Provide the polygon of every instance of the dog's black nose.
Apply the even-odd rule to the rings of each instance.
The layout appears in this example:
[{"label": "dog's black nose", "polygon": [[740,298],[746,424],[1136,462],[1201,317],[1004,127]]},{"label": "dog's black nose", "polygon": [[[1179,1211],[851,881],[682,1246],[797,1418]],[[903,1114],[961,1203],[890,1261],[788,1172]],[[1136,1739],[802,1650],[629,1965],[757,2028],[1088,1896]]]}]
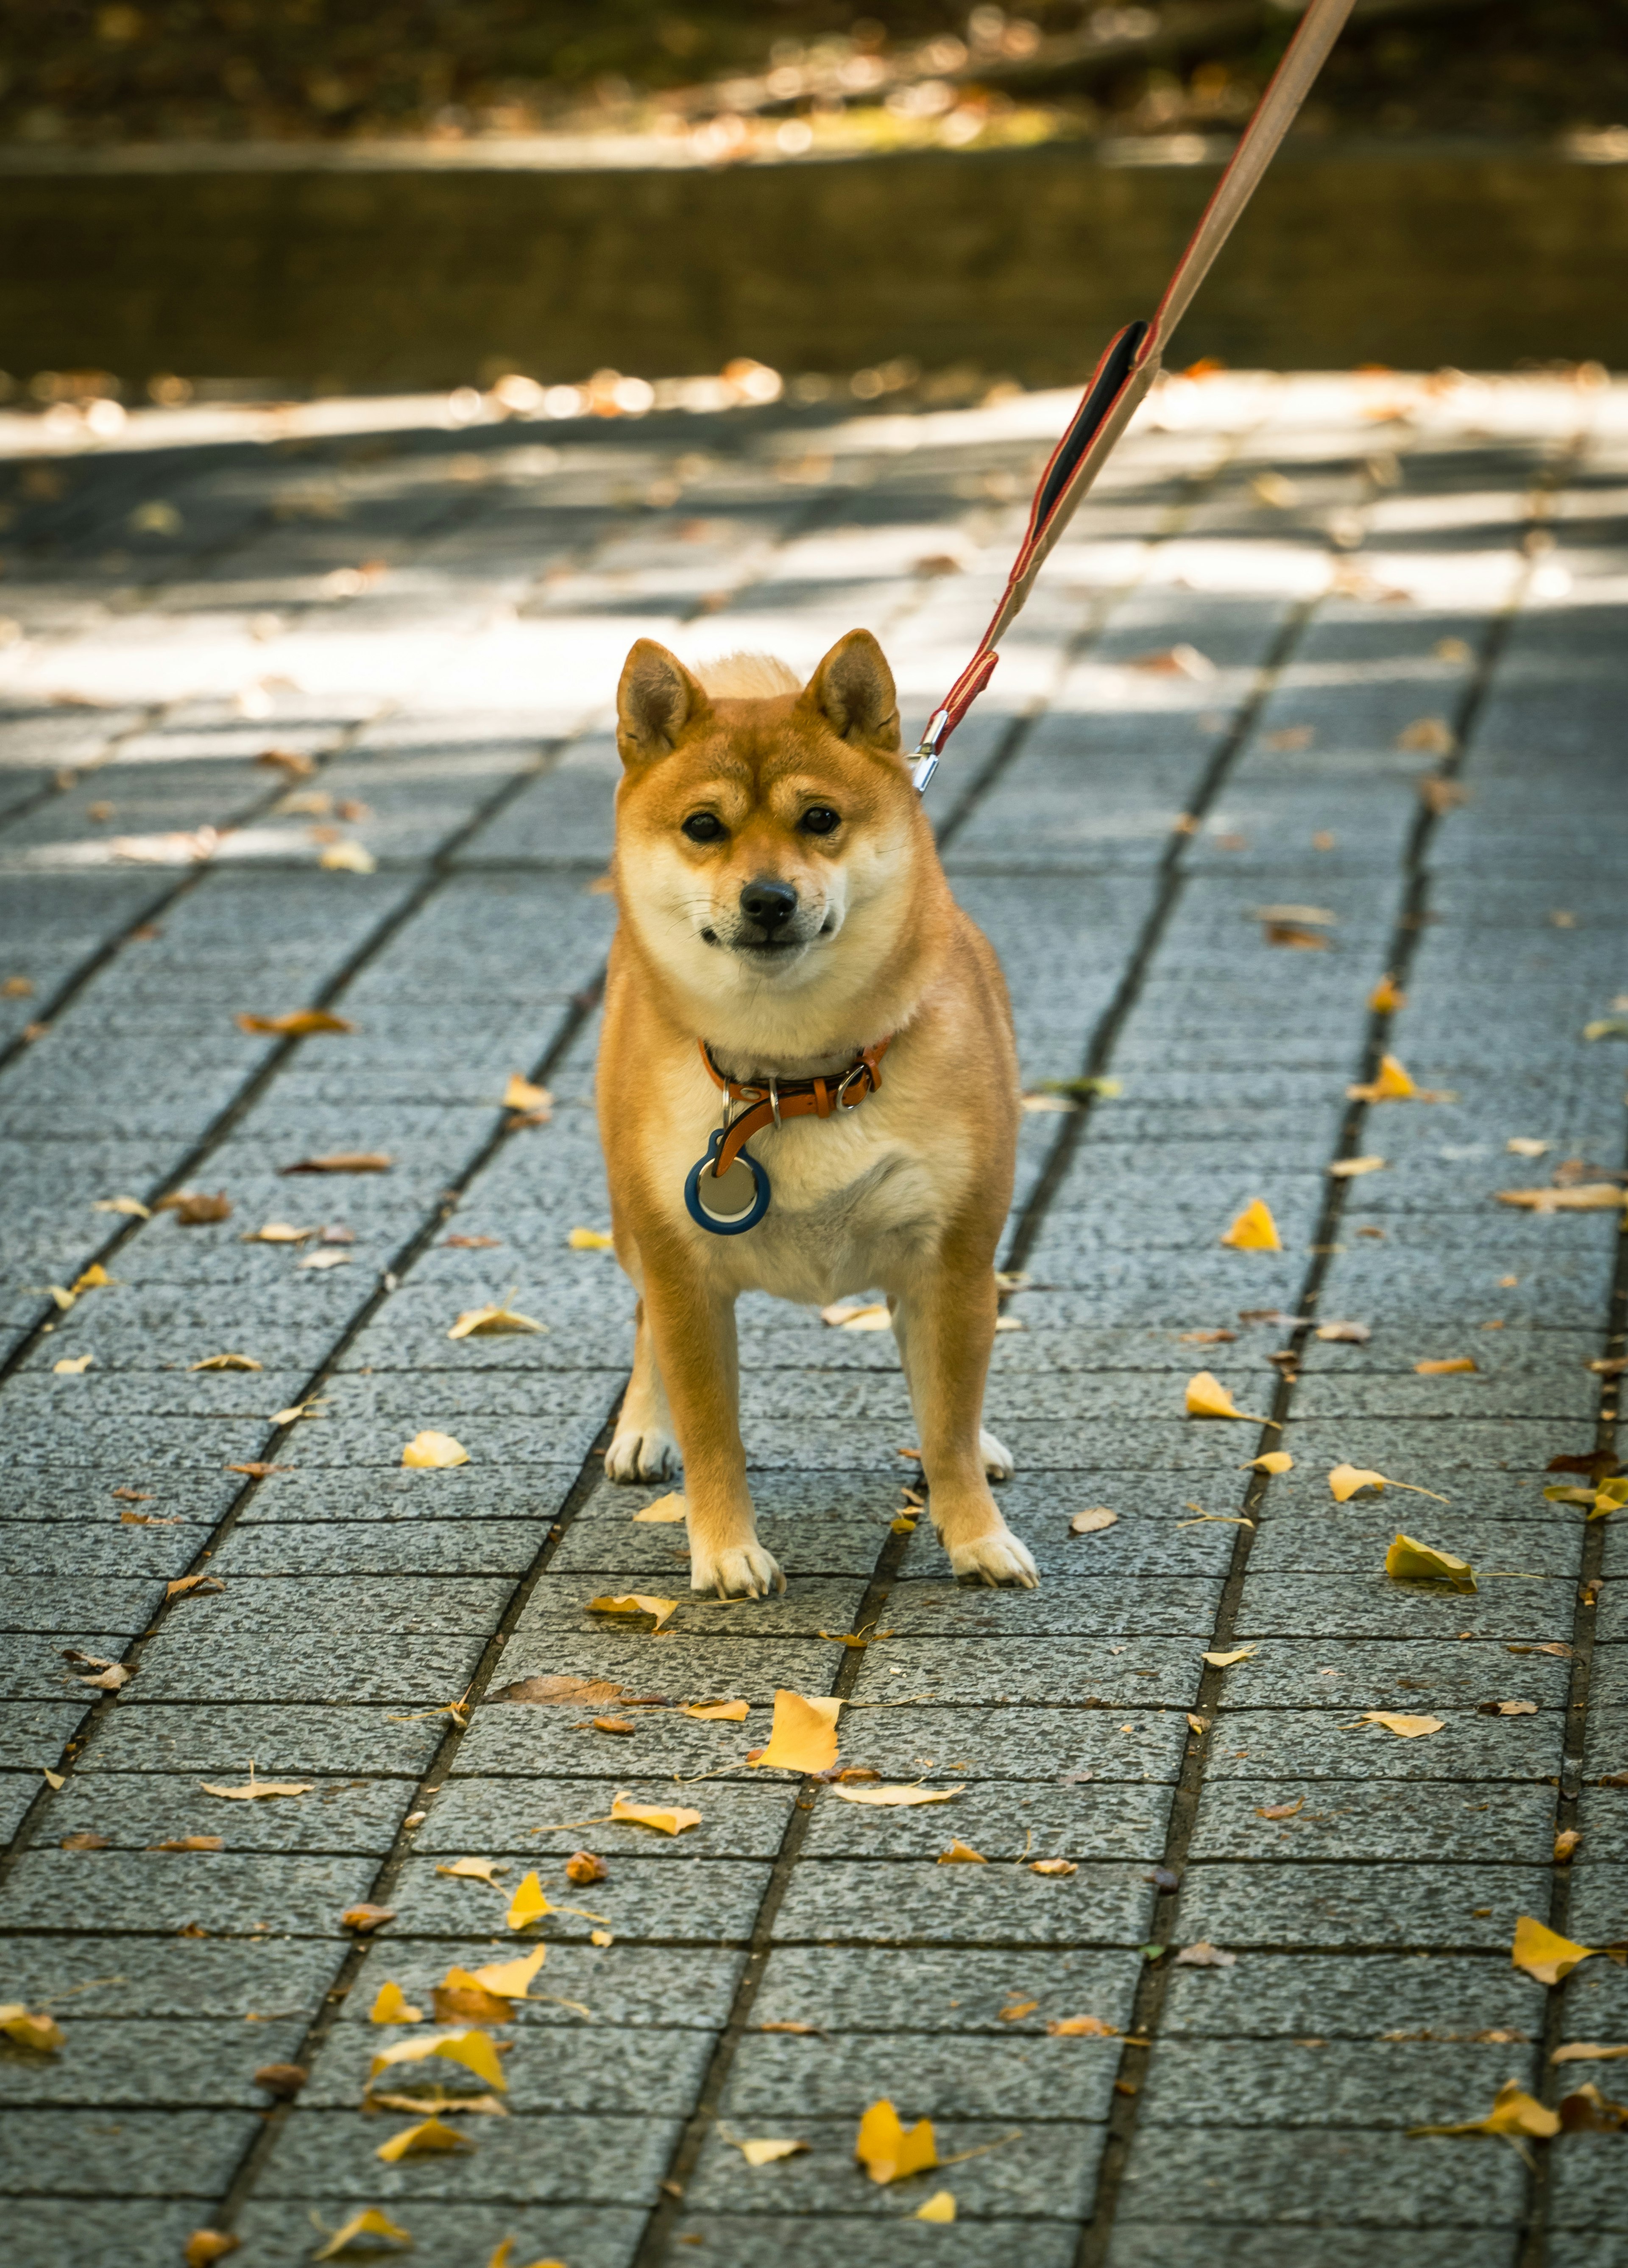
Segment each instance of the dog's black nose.
[{"label": "dog's black nose", "polygon": [[747,883],[741,889],[740,902],[742,911],[748,919],[762,925],[771,935],[796,912],[799,895],[793,887],[783,881],[770,878],[759,878]]}]

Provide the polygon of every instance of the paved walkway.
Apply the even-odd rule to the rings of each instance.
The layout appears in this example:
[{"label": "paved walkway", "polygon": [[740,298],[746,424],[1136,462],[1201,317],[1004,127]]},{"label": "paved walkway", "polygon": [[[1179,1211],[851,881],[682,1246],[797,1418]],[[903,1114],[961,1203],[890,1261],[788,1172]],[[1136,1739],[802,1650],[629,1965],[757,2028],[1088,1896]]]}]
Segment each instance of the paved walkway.
[{"label": "paved walkway", "polygon": [[[105,452],[48,462],[6,421],[1,857],[4,1009],[5,1827],[0,1996],[55,2013],[66,2044],[0,2060],[9,2257],[19,2268],[174,2264],[196,2228],[235,2229],[251,2268],[297,2263],[365,2206],[408,2229],[423,2268],[482,2268],[506,2236],[517,2264],[1220,2268],[1623,2268],[1628,2248],[1622,2138],[1574,2136],[1527,2164],[1503,2141],[1408,2139],[1411,2124],[1478,2118],[1507,2077],[1554,2096],[1559,2040],[1628,2041],[1628,1971],[1596,1957],[1550,1995],[1508,1962],[1523,1911],[1596,1946],[1628,1935],[1628,1636],[1610,1580],[1621,1535],[1542,1494],[1551,1458],[1593,1450],[1622,1316],[1614,1211],[1516,1211],[1492,1194],[1622,1167],[1624,1048],[1582,1027],[1624,1011],[1628,392],[1551,379],[1433,384],[1385,375],[1172,383],[1074,527],[932,792],[957,892],[1003,955],[1028,1081],[1111,1080],[1085,1108],[1028,1116],[990,1417],[1019,1462],[1002,1501],[1044,1571],[1036,1594],[961,1593],[899,1514],[911,1425],[890,1339],[751,1302],[743,1388],[757,1502],[789,1589],[768,1604],[689,1599],[679,1534],[599,1471],[630,1353],[630,1296],[610,1256],[568,1241],[607,1219],[590,1104],[614,755],[608,696],[632,637],[814,659],[855,622],[881,635],[917,721],[959,667],[1004,572],[1061,397],[919,416],[775,411],[589,426],[445,425],[426,404],[135,421]],[[498,1962],[536,1940],[548,1959],[502,2042],[506,2115],[457,2118],[475,2153],[379,2161],[407,2113],[361,2108],[371,2053],[430,2031],[368,2021],[387,1978],[425,2013],[449,1966]],[[841,1695],[843,1763],[961,1792],[944,1806],[881,1811],[747,1764],[777,1687]],[[858,2117],[880,2096],[933,2124],[947,2172],[878,2188],[852,2162]],[[1484,1571],[1474,1596],[1391,1584],[1381,1566],[1398,1526]],[[1275,1429],[1184,1418],[1183,1382],[1205,1367]],[[510,1290],[547,1335],[448,1338],[456,1316]],[[321,1005],[356,1028],[304,1039],[241,1032],[233,1019]],[[702,1813],[678,1838],[604,1820],[617,1793]],[[631,1590],[681,1596],[660,1635],[585,1610]],[[1348,1101],[1389,1049],[1439,1101]],[[1256,1197],[1275,1214],[1280,1253],[1223,1249],[1220,1233]],[[459,1470],[403,1470],[402,1444],[433,1427],[468,1447]],[[1331,1499],[1341,1461],[1435,1493]],[[387,1172],[282,1178],[313,1153],[387,1152]],[[486,2086],[439,2058],[379,2080],[387,2092]],[[512,1934],[506,1899],[532,1868],[558,1911]],[[105,1207],[224,1190],[228,1220]],[[624,1697],[528,1702],[533,1677],[606,1680]],[[502,1108],[514,1072],[553,1091],[545,1125]],[[807,2154],[754,2169],[733,2140],[795,2137]],[[135,1673],[119,1693],[86,1687],[71,1647]],[[254,2072],[308,2066],[298,2102],[276,2105]],[[1440,1719],[1423,1738],[1358,1721],[1374,1709]],[[677,1704],[748,1700],[745,1723],[696,1719]],[[1360,1344],[1259,1313],[1366,1323]],[[231,1801],[252,1770],[306,1793]],[[273,1220],[349,1241],[244,1241]],[[376,872],[323,871],[338,843],[364,845]],[[341,1924],[358,1901],[394,1910],[372,1937]],[[564,1862],[584,1845],[607,1878],[573,1889]],[[1294,1469],[1270,1481],[1245,1462],[1281,1442]],[[1315,939],[1274,947],[1259,907]],[[954,2226],[912,2217],[943,2186]]]}]

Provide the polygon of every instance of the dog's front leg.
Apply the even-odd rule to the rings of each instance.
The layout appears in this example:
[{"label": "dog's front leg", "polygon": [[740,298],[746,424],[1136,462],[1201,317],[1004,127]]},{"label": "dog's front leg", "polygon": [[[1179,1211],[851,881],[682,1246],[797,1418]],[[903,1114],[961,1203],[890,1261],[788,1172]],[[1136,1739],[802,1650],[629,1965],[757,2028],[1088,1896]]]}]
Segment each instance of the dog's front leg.
[{"label": "dog's front leg", "polygon": [[918,1429],[932,1518],[957,1577],[972,1577],[990,1585],[1036,1586],[1038,1574],[1029,1552],[1008,1528],[989,1488],[987,1441],[1009,1474],[1011,1466],[998,1443],[980,1430],[983,1393],[998,1304],[992,1270],[981,1265],[973,1270],[941,1267],[892,1304],[895,1332]]},{"label": "dog's front leg", "polygon": [[651,1332],[682,1455],[693,1589],[729,1596],[763,1596],[786,1587],[779,1567],[758,1541],[739,1421],[738,1359],[733,1297],[701,1290],[687,1274],[668,1279],[647,1264],[645,1293],[645,1322]]}]

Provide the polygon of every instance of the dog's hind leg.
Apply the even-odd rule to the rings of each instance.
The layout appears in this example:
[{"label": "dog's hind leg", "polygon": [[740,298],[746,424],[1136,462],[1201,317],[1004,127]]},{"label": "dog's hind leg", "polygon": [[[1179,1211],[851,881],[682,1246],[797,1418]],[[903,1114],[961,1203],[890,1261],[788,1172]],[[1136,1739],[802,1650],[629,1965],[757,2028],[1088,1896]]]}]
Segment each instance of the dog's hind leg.
[{"label": "dog's hind leg", "polygon": [[675,1477],[681,1466],[680,1450],[642,1297],[637,1305],[634,1360],[631,1376],[604,1465],[608,1479],[620,1483],[648,1482]]},{"label": "dog's hind leg", "polygon": [[1011,1458],[994,1437],[981,1428],[980,1417],[997,1307],[996,1287],[987,1265],[961,1270],[947,1267],[935,1272],[893,1305],[894,1327],[918,1427],[930,1513],[957,1577],[1034,1587],[1039,1579],[1028,1550],[1008,1528],[987,1484],[990,1470],[1010,1475]]}]

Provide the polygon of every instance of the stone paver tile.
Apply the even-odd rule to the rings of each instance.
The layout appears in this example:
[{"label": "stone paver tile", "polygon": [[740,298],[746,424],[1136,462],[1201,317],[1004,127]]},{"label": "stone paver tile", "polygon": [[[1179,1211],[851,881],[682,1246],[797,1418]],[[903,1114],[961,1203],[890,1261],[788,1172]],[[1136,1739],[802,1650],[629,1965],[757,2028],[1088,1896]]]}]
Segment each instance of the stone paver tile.
[{"label": "stone paver tile", "polygon": [[733,2125],[746,2120],[755,2128],[821,2115],[858,2117],[880,2096],[931,2103],[936,2129],[939,2118],[1104,2119],[1110,2106],[1119,2054],[1115,2042],[1087,2037],[928,2036],[880,2032],[848,2036],[831,2042],[757,2036],[741,2042],[725,2091],[722,2113]]},{"label": "stone paver tile", "polygon": [[[647,2214],[637,2205],[538,2205],[522,2198],[497,2204],[460,2198],[455,2204],[420,2193],[391,2200],[391,2217],[410,2228],[414,2268],[468,2268],[471,2262],[488,2260],[505,2239],[512,2239],[517,2263],[550,2257],[567,2260],[572,2268],[630,2268]],[[348,2216],[357,2196],[371,2190],[366,2160],[361,2159],[349,2189],[335,2179],[314,2206],[306,2201],[309,2192],[278,2191],[253,2198],[238,2222],[247,2257],[265,2268],[306,2268],[318,2239],[310,2217],[314,2211],[324,2229],[335,2230]]]},{"label": "stone paver tile", "polygon": [[1071,1878],[1039,1878],[1024,1869],[961,1865],[941,1868],[933,1861],[832,1860],[810,1861],[793,1874],[776,1923],[776,1942],[1061,1945],[1138,1943],[1145,1934],[1154,1896],[1145,1867],[1083,1863]]},{"label": "stone paver tile", "polygon": [[[463,1852],[516,1853],[533,1865],[556,1860],[586,1845],[608,1859],[648,1852],[657,1839],[653,1830],[623,1823],[604,1823],[619,1791],[639,1803],[661,1807],[679,1803],[702,1810],[702,1822],[683,1835],[683,1849],[691,1856],[772,1859],[778,1849],[798,1790],[796,1782],[777,1776],[756,1785],[711,1782],[689,1794],[667,1777],[653,1777],[632,1761],[637,1741],[600,1735],[583,1758],[584,1777],[563,1779],[528,1777],[524,1782],[460,1776],[432,1799],[427,1820],[415,1833],[415,1848],[424,1855]],[[613,1778],[608,1766],[625,1759],[624,1768]],[[548,1829],[552,1821],[581,1822]],[[605,1777],[586,1777],[590,1768]]]},{"label": "stone paver tile", "polygon": [[[811,1857],[869,1859],[936,1858],[954,1838],[969,1843],[989,1862],[1017,1862],[1020,1858],[1139,1859],[1157,1864],[1162,1854],[1170,1791],[1157,1784],[1054,1787],[1039,1793],[1009,1786],[970,1788],[947,1804],[890,1810],[843,1802],[836,1794],[823,1794],[816,1801],[804,1848]],[[954,1786],[954,1771],[939,1765],[928,1776],[930,1784]]]},{"label": "stone paver tile", "polygon": [[210,1627],[213,1619],[195,1611],[213,1602],[207,1594],[185,1602],[191,1612],[168,1619],[143,1656],[141,1699],[144,1705],[180,1702],[321,1703],[341,1698],[350,1704],[388,1703],[402,1708],[453,1702],[468,1688],[488,1635],[479,1629],[463,1636],[352,1635],[352,1626],[339,1616],[326,1633],[304,1625],[292,1631],[270,1624],[262,1632]]},{"label": "stone paver tile", "polygon": [[220,2195],[240,2154],[261,2128],[257,2114],[235,2110],[132,2110],[92,2132],[82,2112],[70,2110],[13,2108],[8,2114],[4,2153],[0,2157],[0,2195],[48,2198],[87,2190],[132,2198],[180,2197],[206,2199]]},{"label": "stone paver tile", "polygon": [[[855,2167],[851,2151],[858,2119],[834,2120],[807,2116],[796,2119],[797,2132],[812,2145],[808,2154],[777,2167],[785,2176],[771,2191],[775,2208],[790,2220],[815,2221],[834,2208],[871,2226],[901,2218],[901,2202],[920,2203],[934,2186],[954,2186],[959,2213],[978,2221],[1018,2211],[1035,2220],[1075,2219],[1084,2211],[1102,2144],[1103,2127],[1087,2121],[1028,2122],[1014,2135],[1012,2123],[932,2119],[940,2161],[1012,2137],[998,2147],[900,2191],[873,2184]],[[714,2133],[705,2144],[685,2199],[689,2212],[703,2214],[763,2211],[765,2184],[755,2182],[740,2154]],[[901,2097],[896,2107],[907,2123],[934,2113],[932,2101]],[[856,2228],[857,2241],[869,2242]]]},{"label": "stone paver tile", "polygon": [[[652,2024],[630,2028],[596,2022],[571,2028],[528,2026],[503,2036],[511,2043],[503,2058],[505,2109],[520,2117],[530,2113],[683,2116],[698,2089],[711,2048],[711,2033],[699,2028]],[[357,2108],[375,2055],[410,2035],[401,2029],[345,2026],[336,2028],[315,2060],[301,2108],[316,2111]]]},{"label": "stone paver tile", "polygon": [[1479,2116],[1507,2077],[1530,2084],[1532,2051],[1506,2044],[1451,2044],[1422,2042],[1319,2043],[1280,2038],[1268,2042],[1161,2040],[1152,2055],[1139,2115],[1150,2130],[1214,2126],[1286,2129],[1317,2127],[1403,2130],[1413,2124],[1449,2123]]},{"label": "stone paver tile", "polygon": [[14,2268],[55,2268],[73,2257],[117,2259],[133,2268],[158,2268],[180,2257],[188,2238],[195,2228],[207,2223],[207,2213],[200,2205],[125,2196],[97,2198],[30,2195],[26,2210],[18,2213],[8,2235],[8,2251]]},{"label": "stone paver tile", "polygon": [[1466,2242],[1518,2226],[1524,2213],[1524,2169],[1513,2154],[1480,2153],[1468,2167],[1462,2149],[1448,2142],[1422,2144],[1392,2133],[1351,2127],[1325,2133],[1301,2129],[1278,2131],[1212,2127],[1206,2130],[1151,2129],[1139,2138],[1125,2176],[1120,2205],[1120,2228],[1133,2228],[1144,2213],[1161,2223],[1196,2222],[1209,2231],[1232,2224],[1286,2230],[1319,2228],[1328,2221],[1344,2228],[1452,2228],[1462,2260]]},{"label": "stone paver tile", "polygon": [[[758,2027],[777,2021],[814,2022],[832,2039],[873,2032],[1041,2034],[1052,2018],[1092,2012],[1123,2031],[1128,2025],[1142,1959],[1135,1951],[998,1951],[917,1946],[904,1963],[892,1949],[858,1946],[777,1946],[770,1954],[753,2004],[752,2022]],[[1033,2013],[1006,2017],[1002,2012],[1033,2002]]]},{"label": "stone paver tile", "polygon": [[1488,1954],[1248,1952],[1230,1970],[1172,1968],[1160,2031],[1163,2040],[1206,2036],[1225,2041],[1275,2036],[1382,2040],[1390,2035],[1472,2044],[1481,2033],[1509,2034],[1509,2053],[1540,2037],[1544,2016],[1543,1988],[1511,1965],[1502,1948]]},{"label": "stone paver tile", "polygon": [[[75,1774],[52,1809],[50,1831],[53,1837],[84,1832],[102,1835],[116,1849],[145,1850],[160,1842],[195,1834],[221,1835],[229,1851],[341,1851],[383,1855],[389,1848],[409,1801],[412,1783],[398,1778],[360,1780],[319,1779],[309,1783],[310,1793],[293,1799],[232,1800],[209,1796],[196,1778],[106,1771]],[[215,1785],[247,1786],[245,1774],[218,1780]],[[256,1778],[273,1778],[257,1761]]]},{"label": "stone paver tile", "polygon": [[[661,1849],[647,1847],[637,1856],[617,1856],[610,1878],[578,1894],[566,1882],[563,1867],[539,1867],[557,1911],[548,1918],[544,1937],[584,1941],[596,1921],[613,1929],[618,1939],[701,1943],[737,1942],[748,1938],[768,1876],[768,1863],[691,1856],[682,1837]],[[390,1894],[399,1916],[396,1935],[463,1937],[477,1927],[502,1933],[505,1904],[480,1881],[438,1875],[432,1857],[410,1857]],[[502,1940],[517,1954],[527,1949],[535,1939],[526,1933]],[[518,1863],[508,1881],[517,1885],[522,1875]],[[582,1908],[580,1913],[565,1913],[566,1904]],[[651,1832],[645,1845],[655,1846],[658,1837]],[[597,1841],[607,1831],[593,1830]]]},{"label": "stone paver tile", "polygon": [[339,1936],[342,1910],[368,1896],[378,1861],[367,1855],[312,1856],[254,1853],[70,1852],[36,1847],[21,1854],[7,1887],[10,1926],[25,1930],[58,1926],[67,1912],[79,1929],[114,1936],[196,1926],[212,1936],[290,1933]]},{"label": "stone paver tile", "polygon": [[[1573,1543],[1565,1554],[1573,1565],[1558,1572],[1529,1563],[1549,1557],[1528,1543],[1516,1553],[1527,1564],[1514,1572],[1541,1580],[1499,1581],[1489,1570],[1474,1595],[1457,1594],[1448,1587],[1395,1582],[1382,1572],[1382,1562],[1367,1574],[1308,1576],[1249,1572],[1235,1625],[1240,1639],[1271,1638],[1282,1634],[1332,1638],[1343,1643],[1372,1638],[1431,1638],[1469,1631],[1477,1638],[1565,1643],[1570,1639],[1574,1609],[1574,1563],[1580,1548]],[[1440,1527],[1416,1521],[1406,1533],[1420,1528],[1433,1540],[1441,1535]]]},{"label": "stone paver tile", "polygon": [[1188,1943],[1201,1939],[1228,1948],[1318,1948],[1332,1950],[1389,1947],[1507,1950],[1519,1913],[1546,1911],[1551,1874],[1547,1867],[1480,1860],[1466,1865],[1263,1862],[1250,1865],[1219,1862],[1193,1866],[1183,1881],[1178,1929]]},{"label": "stone paver tile", "polygon": [[166,2018],[291,2019],[312,2015],[346,1954],[342,1942],[270,1938],[254,1940],[129,1936],[63,1935],[54,1925],[48,1933],[33,1936],[13,1928],[6,1941],[7,1970],[18,1993],[31,2002],[61,2000],[63,2019]]},{"label": "stone paver tile", "polygon": [[262,1778],[329,1772],[416,1777],[430,1763],[446,1727],[441,1712],[407,1716],[387,1708],[317,1703],[305,1707],[276,1702],[217,1705],[130,1702],[118,1708],[86,1753],[79,1769],[91,1773],[107,1771],[197,1772],[243,1777],[252,1756]]},{"label": "stone paver tile", "polygon": [[[1418,1859],[1462,1863],[1484,1859],[1516,1863],[1539,1860],[1554,1836],[1555,1791],[1545,1784],[1399,1785],[1392,1780],[1318,1781],[1314,1789],[1279,1793],[1257,1782],[1212,1780],[1202,1791],[1191,1850],[1200,1859]],[[1263,1818],[1262,1808],[1282,1810],[1285,1802],[1304,1806],[1291,1817]]]},{"label": "stone paver tile", "polygon": [[[622,1940],[609,1948],[556,1938],[549,1938],[546,1970],[526,2001],[515,2003],[515,2025],[556,2030],[592,2021],[596,2038],[608,2027],[655,2027],[714,2031],[726,2022],[734,1990],[747,1958],[742,1950],[639,1944]],[[396,1981],[409,2003],[431,2010],[430,1994],[453,1964],[472,1970],[516,1954],[498,1923],[497,1934],[456,1940],[416,1940],[389,1933],[371,1946],[357,1979],[339,2011],[342,2027],[363,2026],[374,2047],[407,2034],[372,2026],[370,2010],[385,1979]]]},{"label": "stone paver tile", "polygon": [[[1190,1706],[1197,1696],[1200,1646],[1172,1638],[1135,1638],[1110,1648],[1105,1641],[1063,1638],[1037,1650],[1021,1637],[1003,1635],[969,1640],[951,1652],[932,1641],[902,1638],[867,1651],[856,1690],[857,1699],[932,1698],[940,1704],[1078,1703],[1090,1697],[1124,1707]],[[996,1611],[1006,1610],[1023,1594],[999,1594]]]},{"label": "stone paver tile", "polygon": [[335,2224],[350,2213],[359,2193],[387,2207],[421,2199],[499,2203],[591,2202],[622,2206],[652,2205],[676,2138],[677,2124],[670,2113],[650,2117],[564,2112],[481,2120],[475,2152],[379,2165],[375,2149],[396,2126],[347,2110],[300,2108],[278,2139],[278,2196],[344,2201],[344,2213],[332,2213]]},{"label": "stone paver tile", "polygon": [[267,2063],[294,2060],[306,2028],[303,2014],[283,2021],[256,2023],[140,2019],[115,2020],[82,2015],[72,2018],[71,2049],[55,2057],[0,2062],[0,2103],[8,2113],[25,2107],[76,2106],[265,2110],[269,2098],[254,2085],[253,2072]]},{"label": "stone paver tile", "polygon": [[[1127,2220],[1120,2218],[1109,2252],[1109,2268],[1273,2268],[1282,2258],[1284,2238],[1281,2229],[1221,2224],[1211,2218],[1190,2224],[1153,2220]],[[1358,2230],[1323,2224],[1315,2230],[1319,2268],[1461,2268],[1465,2256],[1465,2235],[1457,2227],[1434,2230],[1381,2226]],[[1475,2236],[1477,2268],[1514,2268],[1521,2240],[1519,2231],[1477,2228]],[[1567,2262],[1565,2268],[1581,2268],[1581,2264]],[[1606,2268],[1597,2258],[1593,2268]]]},{"label": "stone paver tile", "polygon": [[1300,1780],[1346,1782],[1359,1768],[1375,1781],[1487,1783],[1558,1778],[1565,1720],[1558,1704],[1518,1718],[1487,1717],[1440,1703],[1412,1681],[1405,1689],[1393,1680],[1390,1690],[1365,1692],[1351,1704],[1352,1710],[1374,1705],[1404,1714],[1440,1714],[1442,1732],[1418,1738],[1401,1738],[1345,1712],[1290,1708],[1227,1710],[1218,1720],[1206,1770],[1214,1781],[1246,1780],[1271,1789],[1261,1800],[1293,1800]]}]

